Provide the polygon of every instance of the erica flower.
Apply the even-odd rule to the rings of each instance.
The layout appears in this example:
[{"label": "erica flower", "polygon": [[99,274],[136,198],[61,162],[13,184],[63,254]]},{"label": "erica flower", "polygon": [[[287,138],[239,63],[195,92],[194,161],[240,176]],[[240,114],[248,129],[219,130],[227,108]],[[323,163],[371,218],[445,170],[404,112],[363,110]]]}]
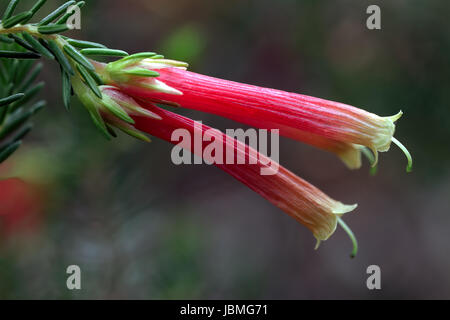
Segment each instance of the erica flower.
[{"label": "erica flower", "polygon": [[[378,152],[388,151],[392,141],[403,150],[408,159],[408,172],[412,165],[411,157],[405,147],[394,138],[395,123],[403,113],[388,117],[382,117],[348,105],[294,93],[233,82],[189,72],[186,63],[167,59],[154,53],[141,53],[130,55],[125,51],[108,48],[101,44],[73,39],[59,34],[70,29],[69,22],[77,10],[67,11],[70,6],[83,7],[86,1],[70,0],[37,22],[29,22],[44,4],[46,0],[39,0],[24,12],[14,14],[18,1],[10,0],[0,24],[1,59],[9,59],[0,78],[0,82],[5,89],[0,100],[0,121],[2,145],[0,156],[0,163],[20,146],[20,139],[30,130],[29,125],[12,137],[11,134],[43,105],[38,104],[26,112],[22,107],[42,88],[41,84],[31,86],[40,70],[40,65],[32,70],[29,61],[19,65],[19,59],[39,59],[42,55],[59,63],[62,76],[63,102],[68,110],[72,94],[76,95],[84,105],[98,128],[110,139],[117,129],[147,142],[149,134],[178,145],[214,164],[256,192],[310,229],[319,242],[328,239],[339,223],[351,237],[356,252],[356,241],[351,231],[341,219],[343,214],[353,210],[357,205],[346,205],[332,199],[316,188],[250,147],[216,130],[197,123],[192,120],[157,107],[154,103],[185,107],[219,115],[253,126],[266,129],[278,129],[281,135],[304,142],[335,154],[350,168],[361,167],[361,151],[373,158],[372,165],[377,164]],[[14,204],[20,200],[34,209],[36,194],[32,192],[19,180],[0,180],[0,194],[6,196],[6,202],[0,200],[0,217],[9,215]],[[194,136],[199,133],[202,138],[200,149],[192,140],[179,142],[173,138],[176,130],[183,130]],[[106,64],[90,59],[96,56],[121,57],[116,61]],[[230,152],[237,161],[228,162]],[[217,153],[217,145],[225,152]],[[243,163],[238,159],[250,159]]]},{"label": "erica flower", "polygon": [[[140,103],[122,92],[117,88],[110,86],[102,87],[103,97],[123,109],[145,109],[147,113],[139,112],[131,115],[134,124],[128,123],[129,128],[135,132],[143,132],[177,145],[179,141],[172,138],[175,130],[184,129],[193,136],[200,134],[207,143],[203,143],[200,150],[194,147],[194,141],[185,141],[181,144],[183,148],[201,157],[206,161],[214,164],[247,186],[278,207],[311,230],[318,242],[328,239],[333,234],[338,222],[349,231],[340,219],[343,214],[353,210],[357,205],[345,205],[329,197],[318,189],[281,166],[277,162],[274,166],[273,160],[259,153],[255,150],[233,138],[224,134],[220,131],[198,123],[190,119],[160,108],[150,103]],[[248,159],[252,157],[254,161],[249,161],[244,164],[235,161],[231,164],[224,159],[219,161],[214,157],[205,156],[204,150],[212,143],[221,143],[223,152],[222,156],[224,157],[231,152],[235,158]],[[122,120],[113,120],[112,113],[101,105],[99,108],[108,126],[112,125],[120,128]],[[262,170],[273,170],[277,169],[270,175],[261,175]],[[96,102],[101,104],[100,99]],[[88,95],[92,93],[87,90]]]},{"label": "erica flower", "polygon": [[[237,158],[242,157],[246,159],[257,154],[256,164],[228,164],[224,161],[216,166],[223,170],[259,194],[310,229],[319,242],[328,239],[335,229],[339,218],[342,214],[353,210],[357,205],[346,205],[332,199],[318,189],[283,167],[277,166],[277,171],[275,175],[261,175],[261,168],[270,169],[273,165],[270,159],[238,141],[227,136],[218,130],[203,125],[199,127],[193,120],[187,118],[156,107],[147,106],[154,113],[159,115],[161,120],[145,117],[136,117],[135,128],[172,143],[172,132],[181,128],[187,130],[193,136],[196,130],[200,131],[206,141],[220,141],[223,145],[223,150],[232,149]],[[188,143],[182,146],[188,150],[195,153],[193,145]],[[202,147],[202,153],[196,155],[203,156],[203,151],[207,144]]]},{"label": "erica flower", "polygon": [[139,54],[105,65],[97,64],[97,70],[107,83],[114,84],[133,97],[212,113],[261,128],[279,129],[281,135],[301,141],[336,154],[351,168],[358,168],[361,164],[360,151],[363,146],[371,149],[375,157],[374,166],[378,160],[378,152],[388,151],[392,141],[400,146],[408,158],[408,172],[411,168],[412,162],[408,152],[393,136],[395,131],[395,123],[402,115],[401,110],[397,115],[389,117],[381,117],[372,113],[344,104],[294,93],[244,84],[210,77],[187,71],[184,63],[144,54]]}]

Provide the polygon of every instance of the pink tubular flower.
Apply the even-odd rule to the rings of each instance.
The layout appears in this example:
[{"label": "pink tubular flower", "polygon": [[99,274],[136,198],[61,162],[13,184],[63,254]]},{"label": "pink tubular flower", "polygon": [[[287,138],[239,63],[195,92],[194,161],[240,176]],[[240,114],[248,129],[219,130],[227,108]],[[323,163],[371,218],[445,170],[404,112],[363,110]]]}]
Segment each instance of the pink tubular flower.
[{"label": "pink tubular flower", "polygon": [[[153,113],[158,115],[162,120],[139,116],[135,118],[135,128],[171,143],[177,143],[172,140],[172,133],[179,129],[186,129],[193,137],[196,132],[204,137],[204,141],[218,141],[223,144],[224,154],[231,150],[237,158],[241,157],[245,159],[257,155],[256,164],[250,164],[251,162],[244,164],[228,164],[224,161],[214,164],[265,198],[311,230],[318,242],[328,239],[335,230],[340,216],[354,209],[357,205],[346,205],[332,199],[315,187],[300,178],[285,168],[277,164],[277,172],[273,175],[261,175],[261,169],[271,170],[274,166],[272,160],[234,139],[217,130],[204,125],[199,126],[192,120],[148,104],[147,108]],[[183,143],[183,148],[196,153],[193,143]],[[209,144],[204,144],[198,156],[204,157],[204,150]]]},{"label": "pink tubular flower", "polygon": [[[81,100],[88,108],[102,117],[105,127],[110,130],[115,127],[146,141],[143,132],[177,145],[201,157],[206,161],[214,164],[265,198],[311,230],[318,242],[328,239],[334,232],[338,223],[347,231],[354,242],[354,251],[356,251],[356,245],[351,232],[340,218],[344,214],[355,209],[357,205],[346,205],[332,199],[315,187],[298,177],[269,158],[235,139],[209,127],[182,116],[160,108],[148,102],[138,102],[124,93],[118,88],[111,86],[101,86],[103,98],[99,99],[89,90],[83,90],[82,84],[75,84],[74,89]],[[200,135],[203,141],[200,149],[195,147],[195,142],[191,141],[179,143],[174,137],[174,132],[181,129],[187,131],[191,136]],[[223,151],[219,160],[217,150],[214,156],[204,151],[212,144],[219,145]],[[130,113],[131,121],[125,117],[117,118],[112,110],[111,105],[117,110],[125,110]],[[233,154],[234,159],[230,165],[228,154]],[[243,164],[235,159],[249,159]],[[265,171],[272,171],[268,175],[260,174]],[[105,108],[105,101],[110,106]]]},{"label": "pink tubular flower", "polygon": [[378,152],[388,151],[392,141],[404,151],[408,159],[408,172],[413,163],[408,152],[394,137],[395,126],[394,122],[401,117],[402,112],[390,117],[381,117],[363,110],[344,104],[299,94],[234,82],[206,76],[187,71],[187,64],[181,62],[152,57],[151,55],[137,54],[106,65],[96,64],[97,70],[102,76],[106,83],[119,87],[126,93],[136,98],[208,112],[232,119],[256,127],[280,130],[281,135],[301,141],[336,154],[351,168],[357,168],[361,166],[360,153],[361,148],[366,147],[372,150],[375,157],[374,166],[378,160]]}]

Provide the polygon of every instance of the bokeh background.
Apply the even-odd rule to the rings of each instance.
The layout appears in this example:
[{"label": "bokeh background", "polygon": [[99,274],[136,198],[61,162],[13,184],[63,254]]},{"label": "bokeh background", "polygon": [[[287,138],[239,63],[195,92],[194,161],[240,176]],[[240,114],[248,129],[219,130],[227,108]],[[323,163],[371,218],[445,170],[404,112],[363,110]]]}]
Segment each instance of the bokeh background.
[{"label": "bokeh background", "polygon": [[[0,298],[63,299],[228,299],[232,298],[311,299],[450,298],[450,180],[449,163],[450,116],[450,32],[448,26],[449,1],[398,0],[394,1],[240,0],[215,1],[197,0],[88,0],[82,15],[82,30],[69,32],[72,37],[100,42],[129,52],[156,51],[172,58],[190,62],[190,70],[227,79],[297,92],[346,103],[386,116],[404,110],[404,116],[398,123],[396,137],[408,147],[415,160],[413,173],[405,173],[406,159],[397,147],[381,155],[378,174],[370,177],[367,163],[359,171],[349,171],[333,156],[288,139],[281,138],[280,163],[334,197],[346,203],[359,203],[358,209],[345,218],[359,239],[360,251],[356,259],[348,258],[352,245],[341,228],[315,252],[312,233],[281,211],[218,169],[205,165],[175,166],[170,159],[171,144],[155,139],[148,145],[124,135],[109,143],[96,131],[84,109],[75,100],[69,114],[62,103],[58,66],[48,60],[41,78],[47,82],[43,95],[50,105],[35,118],[36,127],[22,148],[0,168],[3,175],[15,169],[28,184],[15,181],[3,186],[0,195],[17,214],[1,220],[0,251]],[[219,129],[244,127],[237,123],[211,115],[191,111],[175,110]],[[73,264],[80,265],[82,272],[82,291],[69,291],[66,287],[66,267]],[[366,7],[377,3],[382,9],[382,29],[371,31],[366,28]],[[381,267],[382,290],[369,291],[366,286],[366,268],[373,263]],[[48,1],[47,11],[63,1]],[[6,6],[7,0],[0,0],[0,11]],[[35,1],[25,0],[20,5],[29,6]]]}]

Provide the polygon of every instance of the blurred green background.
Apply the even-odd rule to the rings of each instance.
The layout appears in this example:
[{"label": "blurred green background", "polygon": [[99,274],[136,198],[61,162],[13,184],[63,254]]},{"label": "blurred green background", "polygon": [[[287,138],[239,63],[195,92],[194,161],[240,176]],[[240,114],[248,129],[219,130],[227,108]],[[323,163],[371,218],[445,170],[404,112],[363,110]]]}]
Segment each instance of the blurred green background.
[{"label": "blurred green background", "polygon": [[[170,160],[171,145],[155,138],[150,145],[123,136],[109,143],[96,131],[84,109],[75,101],[69,114],[65,111],[62,102],[58,67],[49,60],[41,77],[47,84],[43,94],[50,105],[35,118],[36,127],[21,149],[2,166],[18,167],[38,188],[41,202],[33,208],[33,214],[0,238],[0,298],[135,299],[196,299],[264,298],[268,299],[329,298],[450,298],[450,184],[449,159],[450,118],[447,113],[450,105],[450,35],[448,24],[449,1],[397,1],[238,0],[218,1],[193,0],[89,0],[83,10],[81,30],[69,32],[71,37],[100,42],[129,52],[152,51],[189,62],[191,71],[232,80],[297,92],[354,105],[381,115],[394,115],[401,109],[405,114],[398,122],[396,137],[408,147],[415,160],[413,173],[405,174],[406,159],[394,145],[390,152],[381,154],[378,174],[371,178],[367,164],[359,171],[349,171],[333,156],[293,141],[281,138],[280,163],[337,199],[360,206],[345,218],[359,239],[360,251],[356,259],[349,259],[350,242],[341,228],[315,252],[312,233],[281,211],[218,169],[206,165],[176,166]],[[199,112],[174,110],[221,129],[243,127],[235,122]],[[69,291],[66,287],[66,267],[73,264],[80,265],[82,272],[82,290]],[[373,263],[381,267],[382,290],[369,291],[366,287],[366,268]],[[382,30],[366,29],[366,9],[371,3],[381,6]],[[46,9],[54,8],[63,1],[48,1]],[[20,5],[29,6],[35,1],[25,0]],[[6,6],[7,0],[1,0],[0,11]]]}]

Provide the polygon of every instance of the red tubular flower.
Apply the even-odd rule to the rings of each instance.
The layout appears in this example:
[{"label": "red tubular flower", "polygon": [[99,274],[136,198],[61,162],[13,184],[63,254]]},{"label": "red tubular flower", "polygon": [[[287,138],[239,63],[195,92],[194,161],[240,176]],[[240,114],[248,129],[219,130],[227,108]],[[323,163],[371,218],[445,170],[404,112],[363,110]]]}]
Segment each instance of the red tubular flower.
[{"label": "red tubular flower", "polygon": [[[318,241],[326,240],[334,231],[339,218],[343,214],[353,210],[357,205],[346,205],[332,199],[318,189],[277,164],[278,171],[273,175],[261,175],[261,170],[265,168],[270,171],[274,165],[270,159],[238,141],[217,130],[204,125],[200,126],[190,119],[153,106],[147,106],[152,112],[160,116],[161,120],[145,117],[134,117],[136,128],[151,135],[172,143],[172,134],[175,129],[186,129],[193,137],[196,131],[208,141],[220,141],[223,145],[224,154],[231,150],[237,158],[241,157],[248,160],[253,155],[257,154],[256,164],[226,164],[225,159],[222,164],[214,163],[217,167],[223,170],[262,196],[267,200],[277,206],[292,217],[310,229]],[[183,144],[183,148],[195,153],[193,142]],[[198,156],[204,157],[203,151],[208,146],[204,144]]]},{"label": "red tubular flower", "polygon": [[[344,104],[299,94],[234,82],[206,76],[186,71],[186,64],[176,61],[136,56],[132,56],[106,65],[97,65],[97,69],[107,83],[120,87],[126,93],[136,98],[198,110],[215,114],[261,128],[280,129],[281,135],[298,140],[337,154],[351,169],[360,167],[360,150],[363,146],[371,149],[375,157],[374,166],[378,160],[378,152],[388,151],[392,140],[406,153],[408,160],[408,172],[411,168],[412,161],[408,152],[393,136],[395,129],[394,122],[400,118],[402,112],[390,117],[381,117],[363,110]],[[145,70],[155,74],[145,74]]]},{"label": "red tubular flower", "polygon": [[[178,145],[202,158],[209,163],[213,163],[217,166],[256,192],[310,229],[319,242],[327,239],[333,234],[338,222],[354,237],[340,218],[343,214],[353,210],[357,205],[346,205],[332,199],[318,189],[282,167],[277,163],[248,146],[221,132],[182,116],[157,107],[150,103],[138,103],[118,89],[110,86],[103,86],[102,91],[104,98],[110,99],[116,104],[124,108],[133,104],[138,108],[144,107],[151,116],[143,114],[135,114],[131,116],[134,121],[133,125],[129,124],[132,128]],[[173,136],[175,130],[184,130],[193,137],[199,135],[203,138],[201,148],[196,148],[193,140],[178,142]],[[204,151],[213,143],[220,146],[222,151],[219,160],[217,150],[214,156]],[[110,115],[105,110],[102,114],[106,122],[120,128],[122,120],[115,120],[112,124]],[[228,157],[229,153],[234,156],[231,165]],[[238,158],[248,160],[243,164],[239,163]],[[262,175],[261,172],[267,172],[271,171],[270,175]]]}]

